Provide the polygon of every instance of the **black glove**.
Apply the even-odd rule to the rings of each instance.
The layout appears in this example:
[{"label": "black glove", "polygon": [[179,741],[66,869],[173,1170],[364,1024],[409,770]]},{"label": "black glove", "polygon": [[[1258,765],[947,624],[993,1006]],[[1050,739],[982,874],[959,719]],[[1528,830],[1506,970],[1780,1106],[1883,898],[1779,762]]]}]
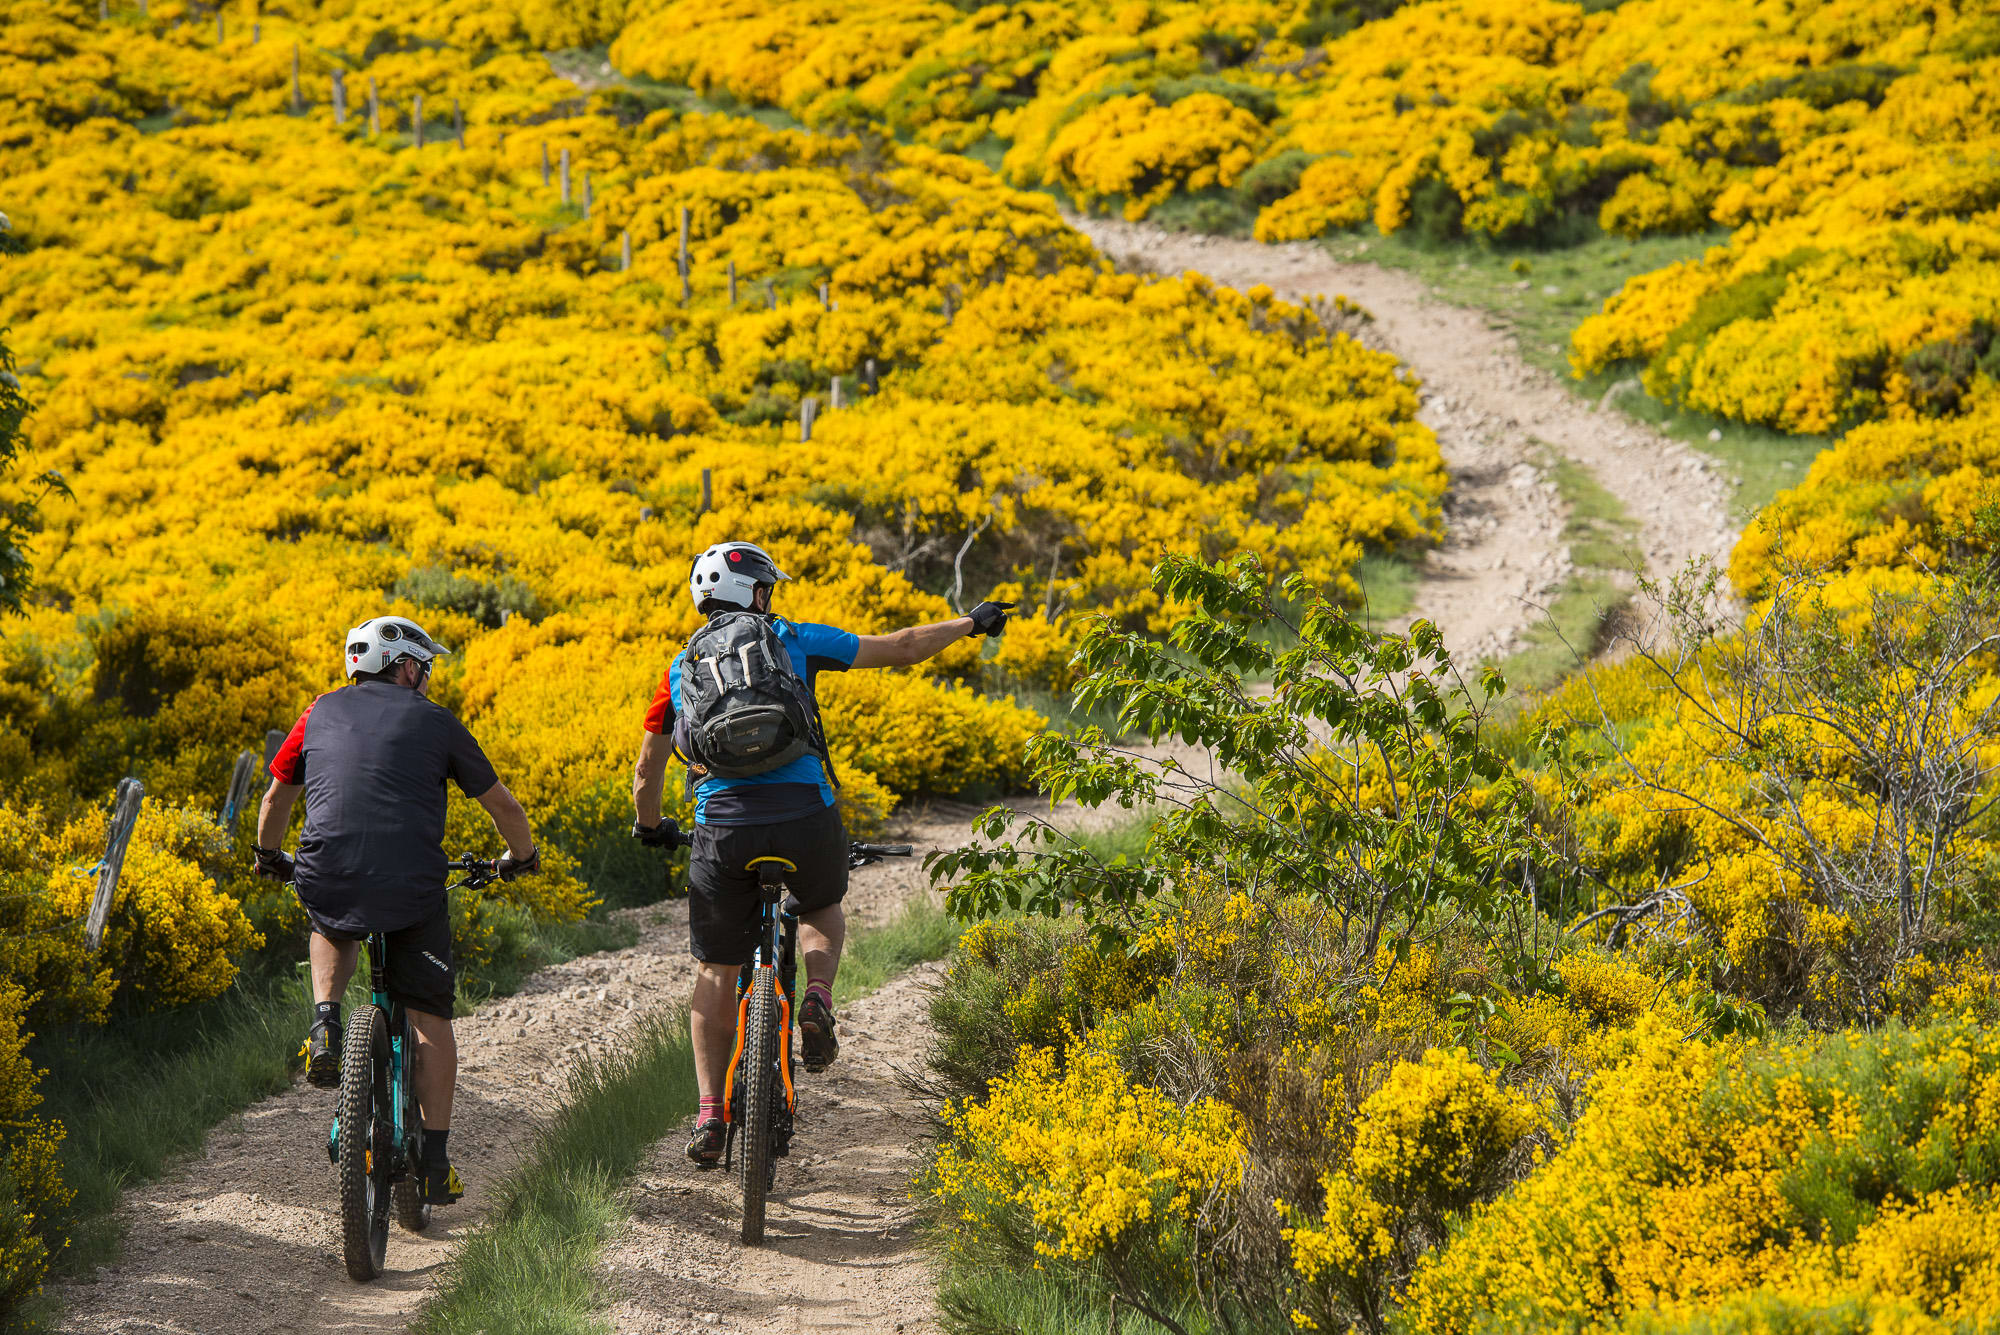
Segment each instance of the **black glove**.
[{"label": "black glove", "polygon": [[967,614],[974,625],[973,635],[999,636],[1004,631],[1008,616],[1016,604],[1012,602],[983,601]]},{"label": "black glove", "polygon": [[681,834],[677,822],[671,819],[663,819],[659,824],[649,827],[635,821],[631,835],[644,846],[672,848],[681,845]]},{"label": "black glove", "polygon": [[295,860],[281,849],[271,849],[253,844],[254,869],[258,876],[281,881],[289,882],[295,879],[296,867]]},{"label": "black glove", "polygon": [[503,882],[510,882],[520,876],[533,874],[539,872],[541,868],[539,848],[537,845],[525,859],[517,859],[510,853],[503,855],[495,864],[496,873]]}]

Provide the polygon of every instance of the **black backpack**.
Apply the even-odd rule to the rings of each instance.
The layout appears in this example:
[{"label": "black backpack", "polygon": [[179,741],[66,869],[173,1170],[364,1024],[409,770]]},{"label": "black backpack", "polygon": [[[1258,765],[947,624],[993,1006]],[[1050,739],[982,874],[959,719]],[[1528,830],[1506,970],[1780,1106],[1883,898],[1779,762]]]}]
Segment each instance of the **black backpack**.
[{"label": "black backpack", "polygon": [[680,671],[680,711],[688,758],[721,778],[742,778],[768,772],[811,752],[829,761],[815,703],[775,631],[770,616],[750,611],[716,613],[687,643]]}]

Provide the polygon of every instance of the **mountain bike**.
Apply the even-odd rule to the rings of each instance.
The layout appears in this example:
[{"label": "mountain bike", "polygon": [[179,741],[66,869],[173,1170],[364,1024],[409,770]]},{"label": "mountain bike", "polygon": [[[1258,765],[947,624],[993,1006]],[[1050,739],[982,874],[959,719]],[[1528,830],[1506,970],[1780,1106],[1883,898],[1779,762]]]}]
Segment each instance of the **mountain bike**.
[{"label": "mountain bike", "polygon": [[[413,1081],[414,1041],[405,1008],[387,995],[387,946],[385,934],[375,933],[365,938],[370,971],[370,1002],[355,1009],[345,1034],[339,1094],[327,1149],[338,1176],[345,1265],[352,1279],[365,1282],[382,1276],[391,1214],[408,1231],[421,1232],[430,1225],[432,1207],[422,1201],[423,1130]],[[497,878],[497,863],[462,857],[448,863],[449,870],[467,874],[447,890],[478,888]]]},{"label": "mountain bike", "polygon": [[[787,877],[798,867],[785,858],[767,856],[752,859],[745,868],[757,876],[760,889],[756,951],[739,973],[736,1041],[724,1088],[725,1143],[723,1169],[741,1173],[743,1200],[741,1239],[747,1246],[762,1244],[767,1195],[775,1183],[776,1159],[787,1156],[795,1130],[796,1094],[792,1079],[798,917],[786,907]],[[850,842],[850,870],[890,857],[909,857],[912,846]]]}]

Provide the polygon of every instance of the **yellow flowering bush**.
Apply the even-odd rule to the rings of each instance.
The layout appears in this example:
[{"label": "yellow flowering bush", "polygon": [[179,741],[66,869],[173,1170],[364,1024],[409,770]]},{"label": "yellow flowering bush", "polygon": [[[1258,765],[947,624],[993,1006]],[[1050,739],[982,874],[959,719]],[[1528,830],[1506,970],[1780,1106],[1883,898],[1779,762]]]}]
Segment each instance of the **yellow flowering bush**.
[{"label": "yellow flowering bush", "polygon": [[1377,1326],[1394,1289],[1420,1250],[1435,1241],[1444,1222],[1497,1187],[1506,1161],[1542,1120],[1519,1093],[1501,1089],[1465,1049],[1432,1049],[1417,1062],[1400,1062],[1359,1109],[1348,1171],[1323,1177],[1324,1205],[1316,1217],[1299,1217],[1283,1231],[1300,1284],[1294,1294],[1294,1320],[1307,1329],[1338,1329],[1340,1302]]},{"label": "yellow flowering bush", "polygon": [[1976,1022],[1947,1021],[1919,1030],[1890,1029],[1757,1054],[1679,1043],[1671,1031],[1651,1029],[1646,1050],[1626,1066],[1599,1076],[1591,1105],[1547,1166],[1486,1207],[1419,1266],[1404,1311],[1413,1331],[1473,1331],[1490,1315],[1527,1325],[1616,1330],[1626,1314],[1654,1309],[1688,1316],[1764,1290],[1806,1307],[1848,1301],[1902,1303],[1945,1320],[1985,1323],[1995,1319],[1995,1237],[1983,1211],[2000,1172],[1991,1107],[2000,1083],[2000,1043]]},{"label": "yellow flowering bush", "polygon": [[67,1243],[60,1231],[61,1216],[73,1195],[61,1180],[59,1155],[65,1129],[59,1124],[34,1114],[42,1099],[38,1087],[41,1076],[24,1052],[29,1035],[22,1026],[29,998],[15,982],[0,979],[0,1309],[13,1311],[38,1292],[50,1258]]},{"label": "yellow flowering bush", "polygon": [[1072,1051],[1060,1069],[1049,1049],[1022,1048],[1010,1072],[994,1081],[984,1101],[953,1104],[942,1113],[947,1135],[930,1166],[926,1189],[949,1236],[965,1241],[987,1230],[1004,1231],[1027,1243],[1028,1254],[1046,1261],[1087,1262],[1104,1256],[1144,1274],[1183,1267],[1195,1216],[1211,1193],[1232,1189],[1242,1172],[1238,1119],[1226,1106],[1207,1099],[1182,1108],[1150,1088],[1132,1085],[1110,1057],[1086,1048]]}]

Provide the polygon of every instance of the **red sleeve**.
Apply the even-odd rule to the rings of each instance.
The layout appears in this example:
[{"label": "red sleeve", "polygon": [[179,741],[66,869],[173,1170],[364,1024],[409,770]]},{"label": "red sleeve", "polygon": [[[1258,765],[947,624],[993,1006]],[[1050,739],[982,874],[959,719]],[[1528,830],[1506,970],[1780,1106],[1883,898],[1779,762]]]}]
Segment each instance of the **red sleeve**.
[{"label": "red sleeve", "polygon": [[279,782],[291,785],[301,785],[304,781],[303,735],[313,706],[308,705],[291,730],[270,763],[270,774]]},{"label": "red sleeve", "polygon": [[656,735],[667,736],[671,734],[674,712],[672,704],[671,686],[672,670],[671,665],[662,677],[645,716],[644,725],[645,730]]}]

